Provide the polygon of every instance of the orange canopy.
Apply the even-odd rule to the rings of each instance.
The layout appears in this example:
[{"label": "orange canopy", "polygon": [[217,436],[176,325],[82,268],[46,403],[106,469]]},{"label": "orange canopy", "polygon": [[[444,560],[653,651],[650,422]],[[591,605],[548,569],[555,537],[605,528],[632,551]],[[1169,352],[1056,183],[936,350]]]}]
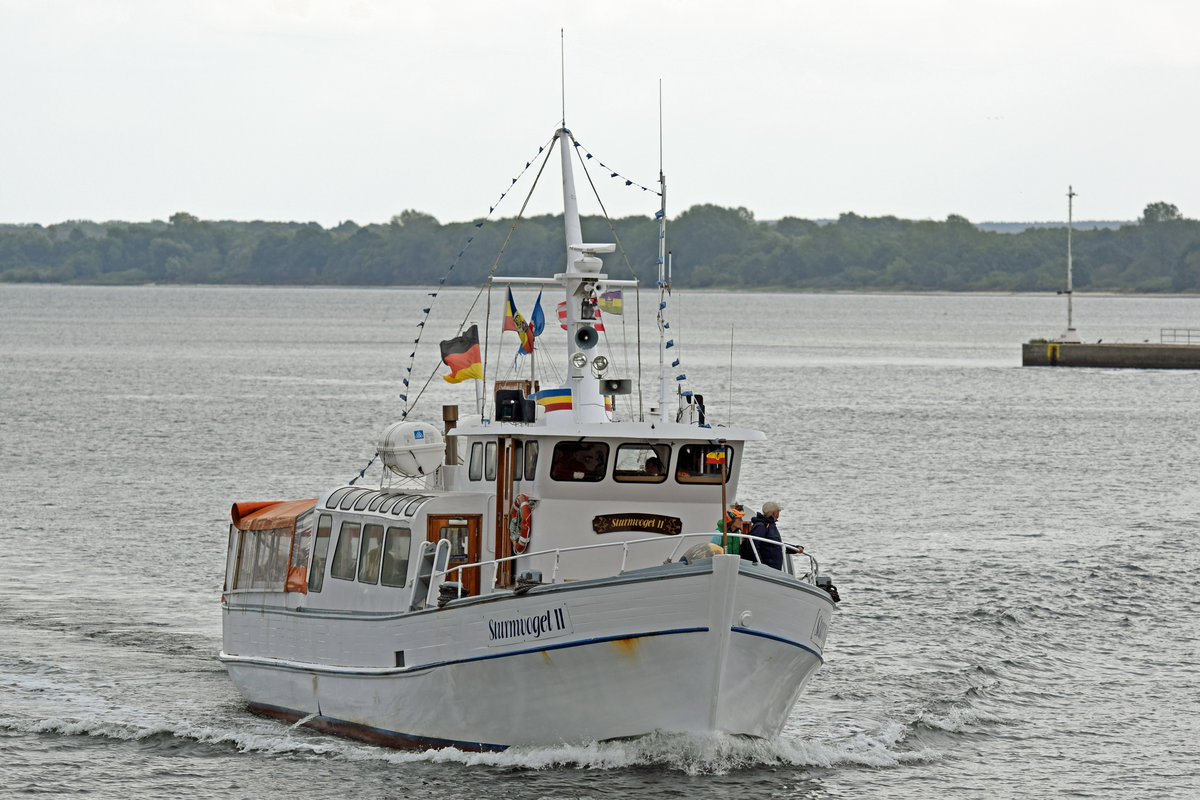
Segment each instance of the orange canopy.
[{"label": "orange canopy", "polygon": [[317,498],[300,500],[233,503],[231,511],[233,524],[240,530],[266,530],[293,527],[297,517],[315,506]]}]

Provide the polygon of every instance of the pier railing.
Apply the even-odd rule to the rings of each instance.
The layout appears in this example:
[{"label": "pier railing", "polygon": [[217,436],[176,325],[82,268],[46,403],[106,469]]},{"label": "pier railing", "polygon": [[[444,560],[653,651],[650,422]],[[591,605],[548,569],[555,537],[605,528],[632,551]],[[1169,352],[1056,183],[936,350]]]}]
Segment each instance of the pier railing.
[{"label": "pier railing", "polygon": [[1160,343],[1165,344],[1189,344],[1200,345],[1200,329],[1184,328],[1164,328],[1160,330]]}]

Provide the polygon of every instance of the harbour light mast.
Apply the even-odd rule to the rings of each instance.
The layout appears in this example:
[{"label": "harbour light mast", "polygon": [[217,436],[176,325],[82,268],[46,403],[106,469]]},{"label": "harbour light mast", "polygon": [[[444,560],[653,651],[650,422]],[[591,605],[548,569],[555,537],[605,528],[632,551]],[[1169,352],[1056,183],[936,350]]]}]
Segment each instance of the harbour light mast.
[{"label": "harbour light mast", "polygon": [[1059,338],[1059,342],[1070,342],[1077,343],[1082,341],[1073,326],[1073,290],[1072,257],[1073,209],[1073,199],[1076,194],[1073,190],[1073,186],[1068,186],[1068,228],[1067,251],[1067,286],[1065,294],[1067,295],[1067,329]]}]

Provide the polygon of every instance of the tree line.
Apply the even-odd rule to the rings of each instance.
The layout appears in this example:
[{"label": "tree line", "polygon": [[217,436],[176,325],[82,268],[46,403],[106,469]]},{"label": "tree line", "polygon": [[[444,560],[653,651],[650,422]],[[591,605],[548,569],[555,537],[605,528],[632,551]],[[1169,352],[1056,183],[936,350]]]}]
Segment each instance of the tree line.
[{"label": "tree line", "polygon": [[[551,276],[565,267],[562,217],[547,215],[511,220],[440,223],[431,215],[409,210],[382,224],[343,223],[328,229],[314,223],[207,221],[181,211],[164,221],[143,223],[71,221],[53,225],[0,225],[0,281],[105,284],[164,283],[290,285],[478,285],[489,273]],[[817,221],[790,217],[759,222],[748,209],[699,204],[679,214],[668,226],[673,284],[680,287],[833,291],[1055,291],[1065,287],[1067,229],[1033,226],[1014,234],[984,230],[957,214],[939,222],[842,214],[837,220]],[[1073,280],[1075,290],[1151,293],[1200,292],[1200,222],[1184,218],[1173,204],[1161,202],[1149,204],[1136,224],[1073,232]],[[653,286],[658,255],[658,222],[650,217],[586,218],[582,222],[585,241],[618,242],[618,252],[605,257],[606,272],[614,278],[636,276]]]}]

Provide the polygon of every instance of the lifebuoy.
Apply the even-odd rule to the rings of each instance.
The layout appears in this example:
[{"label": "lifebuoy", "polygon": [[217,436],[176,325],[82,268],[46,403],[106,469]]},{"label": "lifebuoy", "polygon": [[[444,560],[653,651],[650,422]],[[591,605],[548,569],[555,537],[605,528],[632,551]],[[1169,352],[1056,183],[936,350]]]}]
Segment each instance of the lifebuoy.
[{"label": "lifebuoy", "polygon": [[532,520],[532,510],[530,498],[524,494],[519,494],[514,498],[510,515],[509,528],[510,537],[512,541],[514,554],[519,555],[525,552],[529,545]]}]

